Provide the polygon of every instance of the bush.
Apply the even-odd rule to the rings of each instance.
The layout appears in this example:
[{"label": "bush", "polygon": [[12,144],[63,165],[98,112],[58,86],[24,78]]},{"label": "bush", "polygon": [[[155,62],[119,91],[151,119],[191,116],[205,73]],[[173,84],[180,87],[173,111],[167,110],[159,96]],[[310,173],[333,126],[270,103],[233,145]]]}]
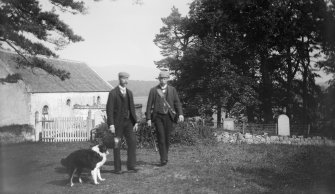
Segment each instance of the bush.
[{"label": "bush", "polygon": [[[215,142],[215,138],[213,134],[214,130],[213,128],[206,126],[197,125],[197,124],[189,122],[183,122],[175,125],[175,129],[171,133],[170,140],[170,144],[187,145],[194,145],[198,143],[211,144]],[[154,127],[148,127],[145,120],[141,120],[138,125],[138,131],[136,132],[137,142],[137,148],[153,148],[157,142],[156,131]],[[106,123],[102,123],[92,130],[92,141],[100,141],[108,132],[109,134],[108,128]],[[123,138],[121,142],[121,147],[126,149],[126,144],[124,138]]]},{"label": "bush", "polygon": [[30,141],[34,141],[34,130],[33,126],[25,124],[26,125],[12,125],[0,127],[0,144],[18,143],[23,142]]},{"label": "bush", "polygon": [[[138,131],[136,132],[137,142],[137,147],[140,148],[153,148],[154,146],[154,141],[156,136],[154,131],[148,127],[146,126],[146,122],[143,120],[139,122],[138,127]],[[95,127],[91,132],[91,141],[95,143],[98,143],[103,141],[104,137],[108,137],[111,138],[112,136],[110,132],[106,123],[101,123],[101,124]],[[126,149],[127,147],[124,136],[121,141],[121,148]]]},{"label": "bush", "polygon": [[214,129],[208,126],[203,126],[192,123],[184,122],[182,123],[178,123],[175,127],[175,129],[171,135],[170,143],[173,144],[190,145],[194,145],[198,143],[208,143],[213,141],[211,140],[215,140],[214,135],[213,136]]}]

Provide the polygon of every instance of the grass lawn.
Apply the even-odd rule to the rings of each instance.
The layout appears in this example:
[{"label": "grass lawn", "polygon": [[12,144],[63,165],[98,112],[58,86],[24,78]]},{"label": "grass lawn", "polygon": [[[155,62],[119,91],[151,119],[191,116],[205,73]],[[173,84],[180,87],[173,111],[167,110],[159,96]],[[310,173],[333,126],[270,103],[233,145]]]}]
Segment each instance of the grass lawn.
[{"label": "grass lawn", "polygon": [[[74,142],[70,143],[28,143],[0,146],[0,193],[114,193],[251,193],[308,193],[315,194],[319,193],[326,194],[335,193],[335,147],[298,146],[288,145],[243,145],[221,143],[217,145],[178,146],[172,147],[169,154],[169,164],[164,167],[156,167],[159,158],[158,153],[151,149],[137,149],[137,156],[138,166],[141,170],[136,174],[126,173],[120,175],[112,174],[113,167],[112,150],[108,158],[107,164],[102,167],[102,177],[107,179],[99,185],[93,185],[90,174],[86,171],[83,175],[83,184],[76,183],[72,188],[68,185],[68,176],[60,163],[60,159],[65,157],[71,152],[80,148],[89,148],[90,142]],[[125,169],[126,151],[122,150],[123,169]]]}]

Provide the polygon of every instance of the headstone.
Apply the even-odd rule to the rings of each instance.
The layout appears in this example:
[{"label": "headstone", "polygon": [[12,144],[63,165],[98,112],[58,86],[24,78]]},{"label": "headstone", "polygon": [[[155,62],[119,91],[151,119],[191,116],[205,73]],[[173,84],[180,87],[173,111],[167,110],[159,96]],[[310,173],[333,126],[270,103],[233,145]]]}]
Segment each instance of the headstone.
[{"label": "headstone", "polygon": [[278,135],[283,136],[290,136],[290,128],[289,119],[287,115],[281,114],[283,115],[279,115],[278,120]]},{"label": "headstone", "polygon": [[230,118],[226,118],[224,119],[223,120],[223,128],[227,130],[234,130],[234,119]]},{"label": "headstone", "polygon": [[217,128],[218,127],[217,124],[217,115],[215,112],[212,116],[213,128]]}]

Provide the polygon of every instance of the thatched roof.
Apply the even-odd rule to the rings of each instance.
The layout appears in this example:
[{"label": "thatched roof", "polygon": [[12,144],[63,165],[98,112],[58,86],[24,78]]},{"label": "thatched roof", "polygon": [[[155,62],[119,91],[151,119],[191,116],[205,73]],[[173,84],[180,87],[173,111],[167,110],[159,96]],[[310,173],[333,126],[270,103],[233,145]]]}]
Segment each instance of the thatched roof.
[{"label": "thatched roof", "polygon": [[28,92],[35,93],[44,93],[67,92],[101,92],[110,91],[113,87],[105,81],[94,71],[87,65],[85,63],[65,60],[58,59],[42,58],[52,65],[60,69],[70,72],[70,79],[67,79],[64,81],[57,77],[49,74],[43,70],[35,68],[34,69],[26,68],[19,68],[15,58],[20,56],[15,53],[0,50],[0,67],[1,71],[7,71],[7,74],[19,73],[22,77],[24,82],[27,86]]}]

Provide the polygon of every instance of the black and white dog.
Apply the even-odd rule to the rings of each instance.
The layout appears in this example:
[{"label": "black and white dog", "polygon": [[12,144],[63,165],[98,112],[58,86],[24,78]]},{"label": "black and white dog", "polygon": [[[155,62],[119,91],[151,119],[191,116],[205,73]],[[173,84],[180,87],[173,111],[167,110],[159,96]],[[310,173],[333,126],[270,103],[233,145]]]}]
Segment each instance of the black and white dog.
[{"label": "black and white dog", "polygon": [[61,159],[61,164],[65,167],[67,168],[70,177],[69,177],[71,188],[73,185],[73,178],[75,173],[77,173],[78,174],[79,182],[82,183],[81,177],[80,176],[82,172],[83,169],[89,169],[91,172],[92,177],[94,182],[94,184],[99,184],[97,179],[99,178],[100,181],[104,181],[106,179],[101,178],[100,169],[101,166],[105,163],[107,158],[106,158],[109,153],[106,146],[99,144],[101,145],[96,145],[94,146],[90,149],[83,149],[72,152],[70,155],[63,159]]}]

